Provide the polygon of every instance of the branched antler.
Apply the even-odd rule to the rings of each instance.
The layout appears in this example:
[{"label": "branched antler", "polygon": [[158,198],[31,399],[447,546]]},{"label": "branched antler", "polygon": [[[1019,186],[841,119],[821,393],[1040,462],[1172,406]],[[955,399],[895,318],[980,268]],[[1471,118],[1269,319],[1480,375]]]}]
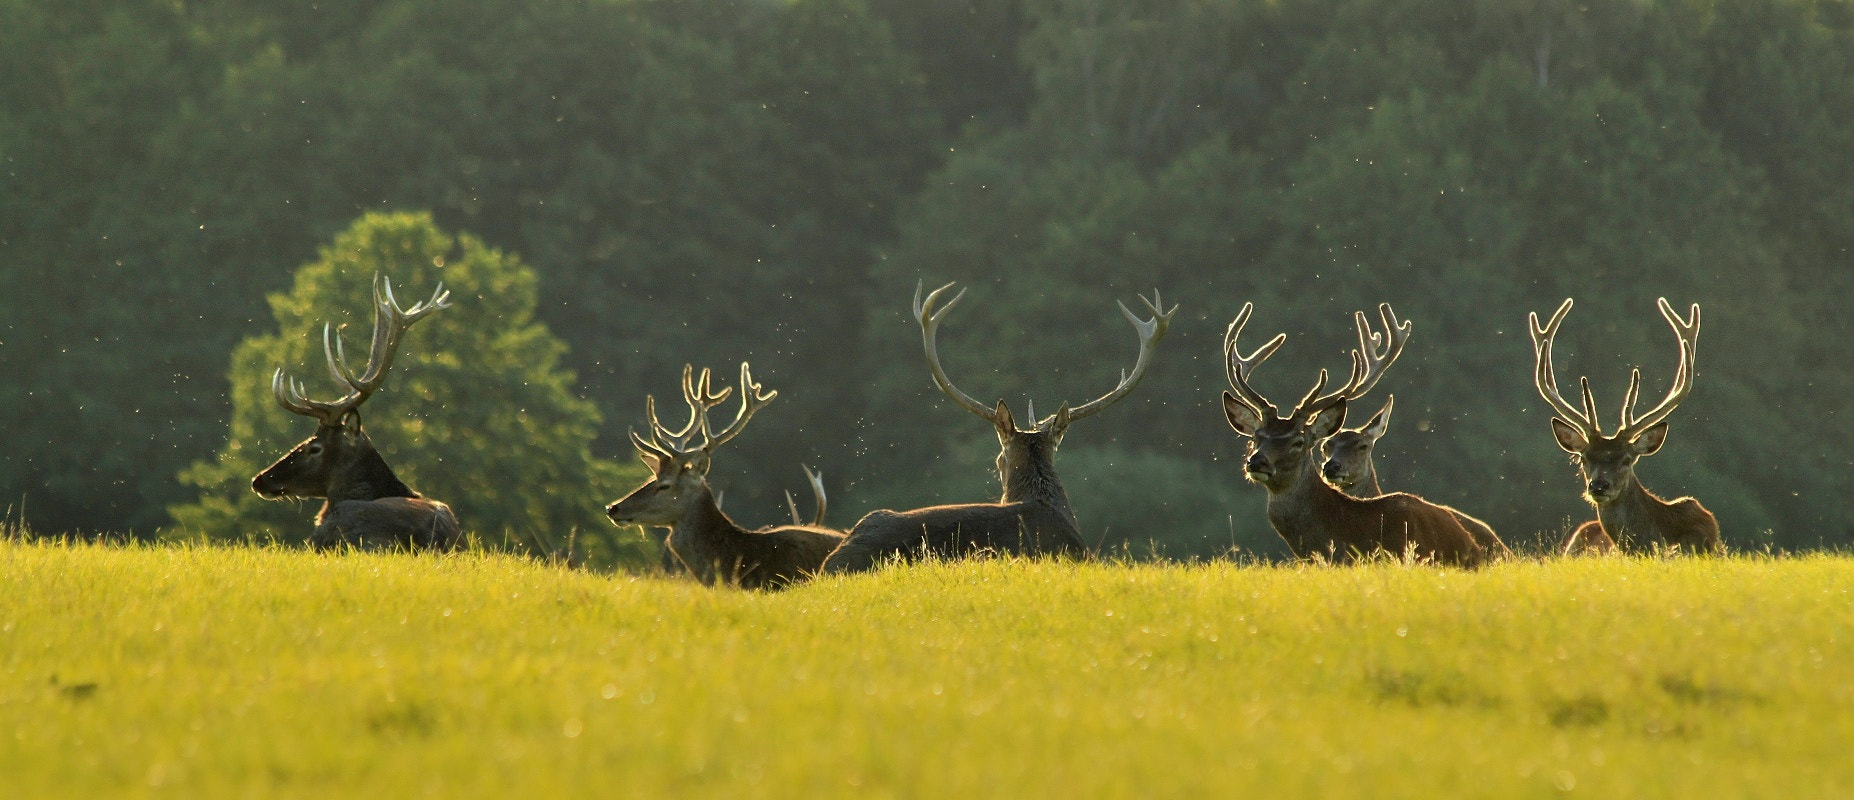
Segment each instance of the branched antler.
[{"label": "branched antler", "polygon": [[439,310],[450,307],[448,291],[439,283],[431,298],[408,309],[401,309],[395,301],[389,279],[376,273],[374,284],[375,321],[368,365],[358,376],[348,367],[341,338],[332,323],[325,323],[323,340],[326,362],[332,378],[347,389],[347,394],[336,401],[317,401],[308,398],[301,383],[289,378],[281,367],[273,373],[272,393],[279,405],[294,413],[315,418],[326,426],[337,427],[382,385],[394,359],[400,337],[417,321]]}]

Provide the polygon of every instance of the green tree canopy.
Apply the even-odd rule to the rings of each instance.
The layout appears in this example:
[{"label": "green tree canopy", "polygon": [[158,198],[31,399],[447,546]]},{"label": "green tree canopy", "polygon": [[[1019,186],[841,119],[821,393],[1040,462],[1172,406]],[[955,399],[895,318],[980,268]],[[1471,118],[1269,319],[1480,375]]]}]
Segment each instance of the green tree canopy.
[{"label": "green tree canopy", "polygon": [[200,489],[199,501],[170,508],[175,522],[167,536],[294,541],[308,537],[312,506],[264,501],[248,489],[251,476],[314,430],[313,422],[281,409],[272,398],[270,375],[280,366],[319,398],[340,394],[323,376],[322,329],[326,321],[345,328],[358,347],[372,327],[371,286],[375,274],[388,276],[407,303],[443,282],[452,292],[452,308],[433,315],[407,333],[385,386],[361,408],[370,437],[401,478],[419,492],[453,505],[465,529],[485,544],[559,552],[570,539],[578,545],[577,557],[599,564],[640,563],[643,540],[610,525],[601,509],[645,474],[637,464],[595,458],[589,449],[601,417],[593,403],[574,395],[574,375],[559,365],[567,347],[535,319],[537,279],[532,268],[468,235],[448,236],[425,213],[375,213],[364,216],[322,249],[319,259],[298,269],[292,290],[269,296],[278,331],[246,338],[234,351],[229,374],[233,407],[230,438],[215,459],[194,464],[181,475],[182,482]]}]

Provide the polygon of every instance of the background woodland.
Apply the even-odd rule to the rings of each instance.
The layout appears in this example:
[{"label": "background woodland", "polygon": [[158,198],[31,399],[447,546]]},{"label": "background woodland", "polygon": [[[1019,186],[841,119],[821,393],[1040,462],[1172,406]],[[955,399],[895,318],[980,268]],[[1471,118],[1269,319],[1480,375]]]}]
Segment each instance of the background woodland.
[{"label": "background woodland", "polygon": [[1806,548],[1854,543],[1854,426],[1846,345],[1854,200],[1854,4],[1836,1],[1238,0],[792,0],[788,2],[455,0],[0,2],[0,509],[40,530],[285,538],[307,535],[311,508],[284,505],[246,514],[248,472],[311,431],[268,401],[268,374],[278,365],[320,387],[319,319],[358,306],[386,233],[419,269],[393,276],[408,303],[441,279],[463,288],[367,416],[387,457],[492,542],[509,531],[613,537],[596,512],[639,475],[624,432],[642,425],[644,395],[673,399],[685,361],[731,376],[742,359],[780,396],[715,462],[727,509],[749,525],[777,521],[803,462],[824,470],[839,526],[870,509],[995,497],[993,432],[936,393],[907,306],[917,282],[972,285],[940,335],[948,371],[973,395],[1049,409],[1102,394],[1134,359],[1135,339],[1113,303],[1156,288],[1183,305],[1145,383],[1124,403],[1071,429],[1057,462],[1087,534],[1137,554],[1281,553],[1219,410],[1221,333],[1245,300],[1258,304],[1249,337],[1291,337],[1255,380],[1276,402],[1292,402],[1323,368],[1342,370],[1354,311],[1390,301],[1416,334],[1356,423],[1394,392],[1398,411],[1378,456],[1384,483],[1469,510],[1521,545],[1590,514],[1533,387],[1525,314],[1578,300],[1557,344],[1561,380],[1589,374],[1603,415],[1615,417],[1631,366],[1642,366],[1649,404],[1667,390],[1677,352],[1654,298],[1705,307],[1696,389],[1673,418],[1669,445],[1640,468],[1651,490],[1697,496],[1719,515],[1728,546]]}]

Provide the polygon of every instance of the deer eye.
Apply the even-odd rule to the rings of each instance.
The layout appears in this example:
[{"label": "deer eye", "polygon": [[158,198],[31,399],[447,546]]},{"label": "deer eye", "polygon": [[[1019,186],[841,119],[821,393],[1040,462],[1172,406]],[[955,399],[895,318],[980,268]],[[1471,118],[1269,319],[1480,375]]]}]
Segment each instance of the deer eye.
[{"label": "deer eye", "polygon": [[319,442],[313,442],[305,447],[305,453],[312,455],[319,455],[323,449],[323,445]]}]

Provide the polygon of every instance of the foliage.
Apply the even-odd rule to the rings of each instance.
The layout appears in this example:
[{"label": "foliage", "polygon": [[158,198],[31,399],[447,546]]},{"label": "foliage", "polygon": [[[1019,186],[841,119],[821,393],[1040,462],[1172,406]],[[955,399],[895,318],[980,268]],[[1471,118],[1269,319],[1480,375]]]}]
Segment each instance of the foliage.
[{"label": "foliage", "polygon": [[373,323],[371,286],[377,274],[392,282],[402,307],[422,299],[441,282],[452,292],[452,308],[435,313],[407,332],[385,386],[361,408],[367,432],[397,474],[416,490],[454,506],[467,531],[486,544],[565,554],[568,541],[576,542],[572,560],[606,565],[643,562],[640,539],[612,528],[601,507],[644,476],[637,464],[595,458],[588,449],[600,414],[590,402],[573,395],[573,374],[559,365],[567,347],[534,318],[538,277],[515,257],[488,247],[472,235],[452,237],[439,230],[427,214],[379,213],[366,215],[322,250],[320,259],[298,269],[293,290],[270,297],[278,331],[245,339],[233,354],[229,375],[234,410],[230,438],[215,460],[199,462],[182,474],[182,481],[201,490],[198,502],[173,508],[170,537],[292,542],[305,540],[312,525],[302,504],[267,503],[249,490],[249,480],[268,463],[315,430],[311,421],[278,408],[272,397],[270,375],[279,367],[309,387],[309,396],[327,400],[341,393],[321,377],[323,325],[331,324],[357,343],[351,357],[360,357]]},{"label": "foliage", "polygon": [[1219,420],[1219,335],[1244,300],[1258,303],[1256,329],[1294,338],[1257,380],[1271,394],[1297,395],[1320,367],[1341,367],[1350,311],[1389,301],[1417,326],[1410,351],[1383,384],[1403,408],[1379,458],[1388,483],[1458,505],[1523,540],[1587,515],[1531,389],[1524,314],[1578,298],[1560,343],[1562,375],[1588,374],[1611,416],[1631,366],[1642,365],[1651,398],[1671,378],[1672,340],[1653,312],[1654,297],[1703,304],[1707,319],[1698,385],[1643,475],[1662,494],[1694,493],[1722,517],[1727,543],[1811,546],[1854,538],[1854,507],[1825,501],[1854,491],[1845,351],[1854,221],[1854,17],[1844,3],[1809,0],[1701,0],[1502,3],[1488,0],[1139,0],[677,2],[469,0],[315,3],[0,0],[0,408],[0,498],[41,530],[152,530],[188,492],[171,475],[217,448],[233,404],[213,376],[295,267],[365,210],[426,208],[440,224],[527,259],[542,275],[535,314],[574,347],[562,357],[604,412],[594,449],[618,452],[646,393],[669,394],[683,363],[724,368],[746,359],[782,400],[717,468],[717,489],[771,521],[800,461],[826,470],[841,524],[870,508],[992,497],[990,431],[942,401],[926,378],[905,301],[915,282],[963,281],[974,289],[944,331],[947,366],[968,390],[1045,407],[1098,395],[1131,357],[1131,339],[1110,304],[1156,287],[1184,305],[1144,387],[1070,436],[1078,484],[1133,486],[1132,463],[1214,484],[1188,490],[1203,502],[1113,492],[1102,518],[1168,518],[1168,509],[1236,502],[1172,524],[1214,554],[1231,517],[1259,505],[1232,465],[1241,446]]},{"label": "foliage", "polygon": [[689,582],[590,575],[497,555],[329,555],[261,548],[21,545],[1,542],[0,722],[10,739],[0,758],[12,794],[83,797],[170,791],[190,797],[317,796],[1046,796],[1540,797],[1826,796],[1854,780],[1844,744],[1854,736],[1854,708],[1842,670],[1854,655],[1847,557],[1514,562],[1471,573],[1383,564],[1347,569],[1002,562],[931,564],[815,583],[777,594],[709,590]]}]

